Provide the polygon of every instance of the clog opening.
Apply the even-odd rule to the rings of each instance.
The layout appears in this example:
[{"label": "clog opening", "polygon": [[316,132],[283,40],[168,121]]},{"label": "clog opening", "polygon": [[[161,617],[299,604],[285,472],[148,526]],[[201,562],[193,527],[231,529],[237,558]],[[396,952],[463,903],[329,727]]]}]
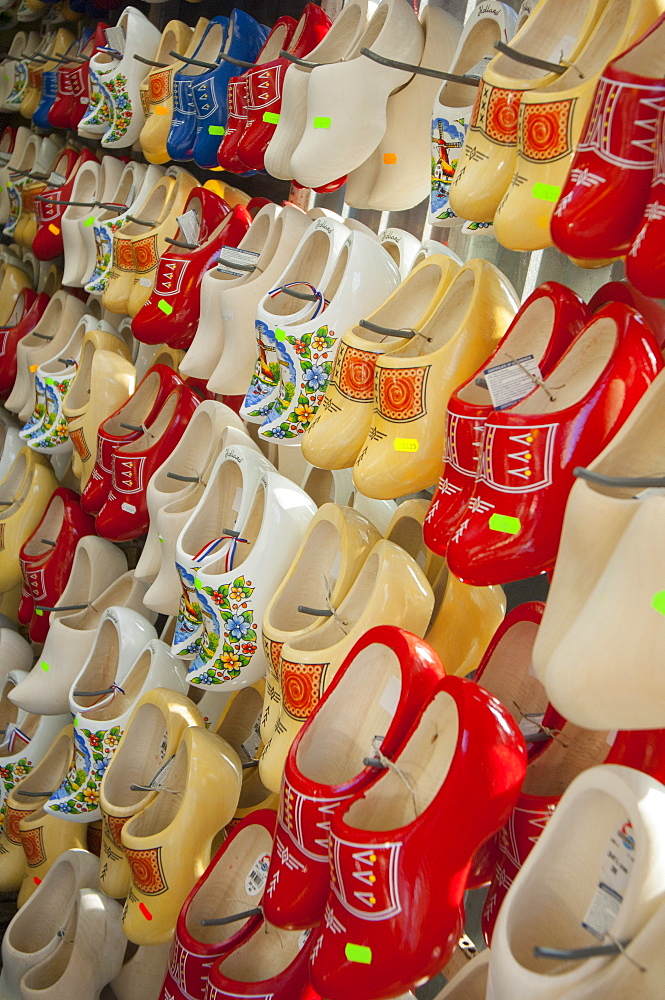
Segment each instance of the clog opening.
[{"label": "clog opening", "polygon": [[[606,317],[601,317],[587,327],[570,346],[554,370],[544,381],[544,386],[538,386],[526,397],[514,406],[511,411],[520,414],[544,414],[561,411],[580,402],[591,390],[600,378],[616,348],[618,333],[616,322]],[[622,405],[625,389],[616,378],[613,382],[614,412]]]},{"label": "clog opening", "polygon": [[[219,54],[223,47],[225,30],[223,25],[219,23],[212,23],[195,54],[195,58],[202,62],[214,63],[218,61]],[[198,77],[201,73],[201,68],[193,65],[186,64],[183,68],[178,70],[179,75]]]},{"label": "clog opening", "polygon": [[[43,347],[45,341],[35,335],[40,334],[50,336],[59,328],[63,312],[63,299],[59,290],[49,302],[34,330],[19,342],[18,350],[22,355],[28,347]],[[23,358],[24,363],[27,367],[28,362]]]},{"label": "clog opening", "polygon": [[338,256],[332,273],[325,287],[325,299],[330,303],[339,290],[342,281],[350,264],[350,253],[351,245],[347,242],[343,246]]},{"label": "clog opening", "polygon": [[[183,802],[183,797],[187,784],[190,765],[188,739],[182,738],[171,765],[160,775],[160,790],[155,799],[130,819],[124,828],[130,837],[144,838],[153,836],[165,830],[174,820]],[[196,747],[191,752],[196,759]]]},{"label": "clog opening", "polygon": [[233,982],[262,983],[283,973],[297,957],[301,949],[301,940],[305,933],[301,931],[291,931],[274,927],[264,922],[260,929],[245,943],[232,952],[230,956],[220,964],[220,974]]},{"label": "clog opening", "polygon": [[249,759],[254,756],[248,752],[242,747],[252,738],[257,730],[263,704],[263,695],[255,688],[251,686],[240,690],[233,695],[216,728],[216,733],[228,742],[241,759]]},{"label": "clog opening", "polygon": [[267,615],[267,627],[281,631],[295,632],[311,627],[318,620],[303,612],[298,611],[298,607],[303,605],[318,609],[326,609],[328,600],[335,588],[342,560],[341,539],[336,525],[330,520],[323,518],[315,523],[309,533],[302,551],[291,573],[287,578],[277,598],[269,607]]},{"label": "clog opening", "polygon": [[136,597],[132,602],[132,597],[134,590],[137,585],[132,572],[127,572],[114,581],[100,596],[93,599],[90,607],[67,619],[67,627],[80,631],[92,630],[96,628],[101,616],[108,608],[116,606],[121,607],[132,607],[136,602]]},{"label": "clog opening", "polygon": [[83,409],[89,403],[91,373],[93,357],[97,348],[93,340],[86,340],[83,345],[76,377],[71,384],[66,400],[68,413]]},{"label": "clog opening", "polygon": [[134,222],[128,222],[122,229],[123,238],[137,239],[148,236],[161,225],[168,213],[176,187],[173,178],[163,176],[148,196],[147,200],[137,207],[137,212],[131,212],[133,216],[151,224],[147,226]]},{"label": "clog opening", "polygon": [[39,139],[36,137],[31,137],[26,145],[19,163],[18,169],[23,170],[31,170],[34,168],[37,157],[37,153],[39,146]]},{"label": "clog opening", "polygon": [[426,548],[423,538],[423,523],[427,508],[427,502],[412,501],[418,506],[412,508],[407,500],[411,510],[401,511],[404,504],[399,507],[384,537],[406,551],[424,571],[430,551]]},{"label": "clog opening", "polygon": [[335,20],[332,27],[315,49],[310,52],[308,58],[319,63],[325,63],[338,62],[342,56],[346,56],[366,17],[366,9],[364,5],[352,2],[346,4]]},{"label": "clog opening", "polygon": [[[196,510],[196,514],[184,530],[180,543],[183,551],[192,559],[205,546],[220,535],[226,529],[234,530],[242,500],[243,486],[244,482],[241,468],[234,460],[229,458],[218,467],[214,481],[209,486],[207,495]],[[239,544],[238,548],[245,547]]]},{"label": "clog opening", "polygon": [[[323,291],[320,286],[332,252],[332,246],[329,234],[322,228],[310,232],[306,241],[302,244],[298,253],[288,266],[281,280],[282,285],[302,282],[304,278],[307,283],[313,285],[318,290]],[[283,291],[271,298],[265,297],[261,304],[263,313],[277,317],[286,317],[296,315],[301,322],[314,313],[318,303],[308,303]],[[305,285],[299,287],[297,283],[293,291],[310,295],[310,289]],[[329,297],[327,289],[325,297]]]},{"label": "clog opening", "polygon": [[30,477],[31,470],[39,463],[27,453],[25,449],[21,449],[13,463],[5,479],[0,482],[0,520],[4,521],[18,511]]},{"label": "clog opening", "polygon": [[256,887],[260,884],[264,866],[272,850],[272,836],[261,823],[249,823],[230,841],[221,854],[216,857],[186,911],[185,924],[188,933],[198,942],[211,945],[224,943],[245,927],[243,923],[203,927],[200,920],[230,916],[256,906],[261,897]]},{"label": "clog opening", "polygon": [[[595,923],[589,909],[603,891],[598,884],[607,877],[602,874],[611,864],[609,853],[628,852],[637,860],[648,845],[641,844],[634,828],[627,827],[629,820],[625,806],[605,792],[589,790],[577,800],[577,825],[573,824],[568,831],[569,835],[550,840],[546,863],[531,870],[528,877],[515,886],[515,894],[508,909],[507,945],[515,961],[524,968],[545,977],[573,973],[584,964],[583,960],[560,960],[534,957],[533,950],[535,946],[564,949],[588,948],[598,944],[598,938],[583,927],[583,922]],[[626,897],[632,895],[634,866],[628,858],[626,882],[621,891],[622,899],[607,929],[611,932],[624,907],[630,905]]]},{"label": "clog opening", "polygon": [[[247,561],[253,550],[264,522],[266,503],[266,489],[263,483],[259,483],[248,517],[242,527],[242,534],[243,542],[238,543],[233,564],[233,572],[239,569]],[[205,567],[204,573],[208,576],[229,573],[226,564],[226,556],[225,554]]]},{"label": "clog opening", "polygon": [[283,224],[278,216],[273,225],[269,215],[265,213],[259,213],[238,245],[239,249],[261,254],[255,261],[256,271],[247,273],[240,276],[215,270],[206,273],[206,279],[212,277],[216,280],[227,282],[232,282],[236,285],[244,283],[259,275],[269,264],[276,248],[275,232],[281,233]]},{"label": "clog opening", "polygon": [[390,4],[380,4],[376,8],[367,27],[364,31],[351,52],[346,58],[347,61],[360,56],[360,51],[363,47],[371,49],[379,36],[385,25],[392,7]]},{"label": "clog opening", "polygon": [[[98,198],[98,189],[100,165],[93,161],[88,161],[82,165],[77,173],[71,197],[72,201],[91,203]],[[71,220],[73,221],[87,218],[93,209],[89,205],[69,205],[65,210],[63,217],[65,221]]]},{"label": "clog opening", "polygon": [[[92,564],[87,545],[82,538],[77,544],[70,574],[66,587],[61,596],[60,601],[63,607],[87,602],[90,595],[92,575]],[[72,612],[60,611],[50,613],[54,616],[72,615]]]},{"label": "clog opening", "polygon": [[24,311],[25,301],[25,292],[23,289],[18,292],[14,306],[9,316],[4,325],[10,327],[16,326],[20,321]]},{"label": "clog opening", "polygon": [[[532,354],[536,362],[540,363],[547,349],[555,322],[556,315],[553,302],[547,296],[541,296],[522,311],[504,339],[496,355],[490,362],[491,368]],[[491,406],[491,398],[489,390],[471,380],[458,391],[457,395],[463,401],[473,405]]]},{"label": "clog opening", "polygon": [[178,369],[180,362],[184,356],[184,352],[175,350],[170,348],[165,348],[156,353],[151,363],[152,366],[160,364],[175,371]]},{"label": "clog opening", "polygon": [[[4,733],[9,724],[15,724],[18,712],[18,708],[9,701],[8,695],[14,688],[14,683],[6,678],[0,696],[0,727]],[[6,748],[0,751],[0,754],[7,756],[8,752]]]},{"label": "clog opening", "polygon": [[[119,627],[112,620],[107,618],[101,624],[84,670],[79,674],[74,683],[73,690],[82,692],[107,690],[116,682],[120,646],[118,632]],[[93,708],[103,699],[107,699],[109,695],[71,695],[82,714],[90,714],[96,719],[102,710]]]},{"label": "clog opening", "polygon": [[159,371],[149,371],[138,386],[135,392],[117,414],[110,417],[103,423],[103,429],[107,434],[120,437],[128,433],[127,428],[122,427],[122,423],[141,425],[150,413],[157,399],[161,385],[161,377]]},{"label": "clog opening", "polygon": [[400,357],[413,358],[432,354],[451,342],[457,335],[467,333],[467,319],[476,307],[478,284],[484,280],[482,274],[478,274],[474,268],[467,266],[458,273],[440,302],[434,314],[422,328],[422,336],[414,336],[400,352]]},{"label": "clog opening", "polygon": [[47,875],[48,883],[45,891],[40,892],[34,903],[28,904],[20,910],[5,932],[9,948],[24,955],[33,955],[49,945],[59,930],[64,929],[71,932],[67,936],[72,938],[76,922],[76,909],[71,905],[78,895],[79,880],[77,867],[67,858],[61,855]]},{"label": "clog opening", "polygon": [[572,780],[583,771],[593,766],[604,763],[610,751],[607,732],[592,731],[580,728],[567,721],[558,736],[552,740],[544,751],[528,764],[522,791],[525,795],[545,796],[549,797],[562,795]]},{"label": "clog opening", "polygon": [[[629,20],[633,6],[633,0],[614,0],[605,9],[596,24],[588,41],[576,58],[574,64],[548,86],[538,89],[538,95],[553,93],[558,94],[571,88],[576,88],[597,76],[605,67],[612,54],[616,51]],[[641,56],[640,57],[640,70],[634,70],[644,75]],[[663,34],[661,35],[661,63],[662,55]],[[626,39],[620,49],[626,49]],[[662,67],[658,73],[662,76]]]},{"label": "clog opening", "polygon": [[380,643],[374,643],[360,651],[345,671],[337,685],[311,719],[298,747],[296,761],[297,767],[306,778],[317,783],[334,786],[349,782],[364,769],[363,759],[373,756],[374,741],[385,737],[392,724],[402,693],[402,673],[398,657],[392,649]]},{"label": "clog opening", "polygon": [[[154,658],[151,648],[147,646],[141,653],[129,672],[122,680],[112,699],[106,704],[99,708],[94,707],[94,699],[86,715],[91,715],[101,722],[112,721],[125,714],[130,710],[139,697],[148,677]],[[161,651],[159,649],[156,655],[160,655]]]},{"label": "clog opening", "polygon": [[143,452],[157,446],[174,418],[176,409],[181,398],[181,393],[175,390],[167,398],[157,415],[155,419],[140,437],[118,448],[116,458],[121,460],[122,455],[129,455]]},{"label": "clog opening", "polygon": [[[163,31],[154,61],[157,63],[165,63],[170,66],[175,62],[174,57],[170,56],[170,50],[178,51],[178,47],[180,40],[179,21],[171,21],[166,26]],[[148,71],[144,83],[147,83],[151,75],[161,72],[159,67]]]},{"label": "clog opening", "polygon": [[[124,169],[110,201],[110,203],[117,203],[118,207],[111,209],[105,209],[100,212],[97,217],[98,221],[103,222],[116,218],[127,210],[131,210],[131,203],[136,200],[137,188],[140,188],[140,179],[137,178],[137,170],[135,164],[128,164]],[[134,197],[130,198],[133,189]]]},{"label": "clog opening", "polygon": [[150,492],[167,495],[180,492],[193,486],[193,483],[186,483],[171,477],[167,473],[200,478],[210,458],[211,449],[215,446],[216,434],[213,416],[207,409],[200,407],[195,410],[187,426],[185,435],[181,438],[167,460],[166,465],[160,468],[151,481]]},{"label": "clog opening", "polygon": [[519,726],[523,719],[522,713],[542,716],[547,708],[548,700],[544,687],[537,678],[529,673],[533,648],[538,630],[538,622],[522,621],[514,624],[501,636],[482,674],[477,680],[479,685],[496,697],[511,714]]},{"label": "clog opening", "polygon": [[[43,758],[9,794],[8,800],[12,806],[24,809],[29,806],[31,810],[27,817],[31,822],[44,814],[41,805],[50,797],[50,791],[58,787],[67,774],[73,758],[73,739],[72,728],[69,724],[59,734]],[[40,800],[33,797],[25,797],[20,794],[22,791],[37,792],[45,791],[44,799]],[[37,810],[31,811],[36,803],[40,803]]]},{"label": "clog opening", "polygon": [[[465,75],[489,53],[494,52],[494,42],[502,40],[500,23],[492,17],[485,17],[476,21],[469,32],[451,72],[458,75]],[[474,105],[479,89],[473,85],[448,81],[443,84],[435,102],[435,112],[437,103],[448,108],[465,108]]]},{"label": "clog opening", "polygon": [[[193,511],[197,506],[203,495],[205,486],[202,483],[197,486],[196,484],[191,484],[189,489],[183,491],[181,483],[181,495],[166,503],[161,509],[158,515],[160,525],[165,531],[165,520],[171,515],[179,515],[184,513]],[[182,520],[178,517],[178,531],[182,525]],[[163,537],[167,537],[162,532]]]},{"label": "clog opening", "polygon": [[459,717],[455,700],[446,691],[439,691],[424,711],[416,729],[399,755],[399,774],[394,770],[389,770],[355,802],[344,815],[345,822],[357,829],[372,831],[386,831],[410,824],[429,807],[445,781],[458,744],[459,732]]},{"label": "clog opening", "polygon": [[111,806],[124,810],[149,800],[153,793],[130,789],[132,784],[146,786],[152,782],[156,773],[164,762],[168,743],[169,732],[167,721],[161,708],[154,704],[144,703],[138,707],[126,729],[119,747],[104,777],[104,798]]},{"label": "clog opening", "polygon": [[[513,49],[546,61],[558,63],[563,59],[568,59],[584,35],[585,22],[603,6],[602,0],[588,0],[584,3],[574,0],[559,0],[554,4],[539,5],[537,15],[528,19],[524,27],[511,43]],[[537,81],[548,75],[546,70],[517,62],[505,55],[498,55],[492,63],[494,74],[518,81]]]},{"label": "clog opening", "polygon": [[[75,940],[78,929],[78,921],[79,899],[75,898],[68,923],[60,942],[50,956],[26,972],[22,982],[27,994],[43,990],[56,989],[74,956],[75,950]],[[54,928],[53,934],[57,933]]]},{"label": "clog opening", "polygon": [[52,498],[41,521],[38,526],[37,533],[32,535],[22,550],[27,558],[45,557],[53,553],[53,548],[44,539],[56,541],[63,525],[65,510],[65,505],[61,496],[56,494]]},{"label": "clog opening", "polygon": [[[264,64],[275,60],[279,58],[280,52],[284,47],[287,29],[287,25],[279,25],[269,36],[264,47],[256,61],[256,65]],[[289,45],[292,51],[298,35],[302,34],[302,18],[297,29]]]},{"label": "clog opening", "polygon": [[[346,638],[364,613],[377,585],[381,582],[380,574],[382,561],[378,552],[373,550],[363,565],[349,592],[338,607],[336,615],[327,619],[317,628],[310,633],[294,639],[291,646],[294,653],[303,652],[326,651]],[[368,622],[368,626],[378,622]]]},{"label": "clog opening", "polygon": [[622,73],[634,74],[639,77],[662,78],[663,74],[662,65],[662,58],[665,35],[665,22],[661,21],[656,29],[641,41],[638,47],[629,51],[613,63],[614,67]]}]

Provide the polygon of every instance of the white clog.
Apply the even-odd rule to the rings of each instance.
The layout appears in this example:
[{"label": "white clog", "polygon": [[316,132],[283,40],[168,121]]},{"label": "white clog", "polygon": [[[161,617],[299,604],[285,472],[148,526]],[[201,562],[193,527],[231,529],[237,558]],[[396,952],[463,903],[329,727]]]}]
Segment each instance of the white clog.
[{"label": "white clog", "polygon": [[74,907],[81,889],[94,889],[98,884],[98,859],[87,851],[75,849],[66,851],[54,864],[35,892],[14,917],[5,931],[2,942],[2,971],[0,975],[0,1000],[21,1000],[20,983],[25,974],[52,955],[61,944],[63,939],[62,931],[70,926]]},{"label": "white clog", "polygon": [[[426,198],[430,188],[431,160],[428,133],[430,125],[429,110],[440,83],[430,76],[415,74],[406,85],[391,94],[387,101],[385,134],[370,156],[348,176],[344,200],[353,207],[383,211],[400,211],[414,208]],[[422,12],[420,19],[424,35],[424,45],[419,64],[425,69],[447,69],[451,66],[462,29],[460,22],[449,13],[438,7],[428,5]]]},{"label": "white clog", "polygon": [[247,254],[246,266],[256,268],[241,275],[231,266],[225,269],[223,264],[205,274],[201,287],[201,314],[196,334],[180,368],[183,375],[207,379],[209,391],[220,394],[239,395],[246,392],[256,361],[256,344],[253,332],[257,308],[264,295],[274,287],[291,259],[299,241],[310,224],[307,216],[293,206],[281,207],[271,204],[260,209],[238,248]]},{"label": "white clog", "polygon": [[[487,997],[491,1000],[513,1000],[517,997],[528,997],[532,1000],[559,1000],[571,997],[618,997],[648,996],[631,990],[614,994],[606,973],[611,966],[632,965],[629,960],[615,952],[595,957],[578,956],[576,960],[534,956],[534,948],[583,949],[621,941],[624,947],[638,940],[640,935],[662,909],[665,902],[665,852],[662,835],[665,819],[665,787],[657,780],[634,769],[617,765],[602,765],[585,770],[570,785],[514,881],[499,912],[492,940]],[[599,980],[607,989],[597,989]]]},{"label": "white clog", "polygon": [[399,270],[401,281],[405,278],[412,269],[417,255],[421,247],[421,243],[418,238],[404,230],[391,227],[379,233],[378,239],[382,247],[389,253]]},{"label": "white clog", "polygon": [[[106,769],[121,739],[135,705],[146,692],[160,686],[185,693],[187,686],[183,668],[164,643],[157,639],[152,628],[145,619],[126,609],[114,608],[106,613],[98,631],[97,640],[86,663],[70,689],[70,709],[73,716],[74,734],[74,760],[69,772],[60,786],[43,806],[44,810],[76,822],[92,822],[102,818],[99,803],[99,788]],[[124,641],[127,650],[133,650],[143,642],[149,630],[154,636],[140,650],[128,667],[129,655],[113,648],[115,641]],[[126,623],[121,629],[104,628],[114,615]],[[136,621],[127,624],[128,616],[132,616]]]},{"label": "white clog", "polygon": [[114,157],[104,156],[99,164],[93,160],[86,161],[77,172],[70,201],[82,203],[68,205],[61,218],[61,226],[65,259],[64,284],[74,287],[82,287],[94,270],[96,259],[96,248],[94,227],[96,202],[104,203],[113,197],[123,171],[123,162]]},{"label": "white clog", "polygon": [[423,30],[412,5],[406,0],[382,0],[353,49],[342,61],[317,66],[311,72],[308,80],[306,121],[302,137],[291,159],[291,174],[301,185],[314,188],[331,183],[354,170],[367,160],[382,140],[387,126],[387,105],[391,94],[410,82],[412,73],[373,61],[361,52],[364,47],[379,55],[404,63],[419,65],[424,45]]},{"label": "white clog", "polygon": [[[264,160],[265,168],[273,177],[288,180],[292,178],[291,159],[301,140],[307,124],[307,92],[311,69],[295,64],[289,66],[283,80],[282,108],[275,131],[266,151]],[[349,0],[343,7],[330,29],[319,44],[308,55],[307,61],[315,65],[337,62],[348,57],[355,49],[367,26],[368,18],[376,7],[372,0]]]}]

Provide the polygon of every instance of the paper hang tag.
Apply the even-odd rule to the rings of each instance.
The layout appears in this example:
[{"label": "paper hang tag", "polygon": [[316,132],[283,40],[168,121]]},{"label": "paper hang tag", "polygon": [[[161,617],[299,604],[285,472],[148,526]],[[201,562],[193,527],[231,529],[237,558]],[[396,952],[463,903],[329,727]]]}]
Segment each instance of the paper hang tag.
[{"label": "paper hang tag", "polygon": [[601,858],[599,881],[595,895],[582,922],[582,926],[598,939],[603,940],[612,927],[621,907],[635,861],[635,844],[632,825],[628,820],[611,836],[605,852]]},{"label": "paper hang tag", "polygon": [[252,273],[244,269],[232,267],[234,264],[255,265],[261,253],[238,248],[223,246],[220,252],[221,261],[217,265],[217,271],[239,277],[246,277]]},{"label": "paper hang tag", "polygon": [[150,787],[157,790],[164,787],[164,784],[167,779],[175,758],[175,753],[166,760],[156,772],[150,782]]},{"label": "paper hang tag", "polygon": [[464,76],[482,77],[485,69],[494,56],[492,55],[487,55],[480,60],[473,66],[465,72]]},{"label": "paper hang tag", "polygon": [[640,491],[633,496],[634,499],[644,499],[649,497],[665,495],[665,487],[649,487]]},{"label": "paper hang tag", "polygon": [[260,725],[260,713],[256,719],[254,725],[250,734],[245,741],[241,744],[241,748],[248,760],[252,760],[256,759],[256,753],[261,742]]},{"label": "paper hang tag", "polygon": [[200,229],[200,220],[197,214],[196,210],[192,209],[187,212],[177,218],[177,219],[184,241],[193,245],[198,245]]},{"label": "paper hang tag", "polygon": [[542,731],[542,722],[544,717],[544,713],[525,713],[524,717],[520,720],[519,727],[524,737],[536,736],[535,735]]},{"label": "paper hang tag", "polygon": [[47,184],[50,187],[61,187],[67,182],[67,178],[63,175],[55,171],[52,171],[48,179]]},{"label": "paper hang tag", "polygon": [[397,676],[392,676],[387,682],[379,699],[378,704],[392,717],[395,713],[397,709],[401,692],[401,682]]},{"label": "paper hang tag", "polygon": [[107,27],[105,30],[105,34],[108,47],[124,55],[125,49],[125,34],[123,28],[113,27]]},{"label": "paper hang tag", "polygon": [[538,379],[542,379],[539,367],[533,356],[529,355],[483,370],[494,410],[500,410],[505,409],[515,404],[526,396],[536,387],[537,383],[531,375]]}]

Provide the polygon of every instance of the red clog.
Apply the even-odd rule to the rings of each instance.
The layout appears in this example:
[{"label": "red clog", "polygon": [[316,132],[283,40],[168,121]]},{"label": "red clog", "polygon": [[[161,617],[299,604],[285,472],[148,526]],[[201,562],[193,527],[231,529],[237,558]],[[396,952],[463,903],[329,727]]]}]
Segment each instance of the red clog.
[{"label": "red clog", "polygon": [[58,72],[57,96],[47,114],[49,122],[56,128],[76,130],[81,119],[88,109],[89,95],[89,64],[91,57],[107,44],[104,30],[109,26],[100,22],[91,36],[80,54],[84,62],[75,61],[63,64]]},{"label": "red clog", "polygon": [[[263,170],[265,152],[274,134],[281,108],[284,75],[291,64],[286,58],[279,57],[247,71],[243,77],[246,82],[246,98],[245,103],[246,125],[236,144],[236,156],[250,169]],[[305,7],[290,44],[281,46],[297,58],[305,58],[326,35],[332,23],[321,7],[309,2]]]},{"label": "red clog", "polygon": [[[323,916],[329,889],[329,834],[331,818],[339,806],[369,786],[381,772],[372,766],[363,766],[363,758],[372,757],[372,739],[381,734],[381,752],[391,758],[399,751],[422,705],[445,672],[433,648],[413,634],[391,626],[379,626],[368,630],[352,649],[322,699],[294,741],[288,754],[280,797],[279,817],[263,906],[266,919],[276,926],[299,929],[315,926]],[[354,732],[347,732],[343,723],[352,717]],[[324,764],[319,746],[328,760]]]},{"label": "red clog", "polygon": [[[242,174],[248,169],[237,156],[237,144],[247,124],[246,106],[247,96],[247,73],[230,79],[227,89],[227,99],[228,115],[225,133],[217,155],[219,165],[225,169]],[[287,49],[291,42],[297,26],[296,20],[289,16],[282,16],[274,24],[255,62],[256,66],[267,64],[277,58],[281,49]]]},{"label": "red clog", "polygon": [[573,467],[586,467],[614,436],[664,364],[656,340],[641,316],[623,303],[613,303],[600,310],[581,331],[545,381],[514,407],[494,414],[486,421],[479,470],[472,495],[446,549],[449,568],[461,581],[477,586],[510,582],[534,576],[552,568],[558,549],[566,502],[574,481]]},{"label": "red clog", "polygon": [[530,355],[537,361],[542,376],[546,377],[590,317],[590,311],[576,293],[557,282],[544,282],[525,300],[496,350],[469,380],[454,392],[448,403],[444,465],[438,487],[427,514],[423,527],[425,543],[433,551],[444,556],[450,538],[472,494],[477,473],[485,423],[494,412],[489,391],[476,385],[476,379],[482,376],[485,369]]},{"label": "red clog", "polygon": [[166,399],[158,412],[142,434],[134,440],[112,448],[111,488],[96,519],[96,531],[101,536],[115,542],[131,540],[146,534],[149,524],[149,515],[146,496],[147,485],[153,474],[166,459],[178,442],[201,399],[182,381]]},{"label": "red clog", "polygon": [[643,316],[655,337],[661,351],[665,350],[665,310],[660,303],[644,295],[624,279],[620,281],[611,281],[600,287],[593,295],[588,304],[592,314],[596,312],[606,304],[614,301],[623,302],[632,307]]},{"label": "red clog", "polygon": [[651,188],[641,224],[626,259],[626,276],[639,291],[648,296],[658,298],[665,298],[665,102],[659,113],[656,132],[656,156]]},{"label": "red clog", "polygon": [[85,536],[95,534],[94,519],[81,509],[78,493],[61,487],[55,490],[37,527],[21,548],[19,558],[23,580],[18,616],[21,623],[30,626],[29,632],[32,642],[44,643],[49,627],[50,613],[39,606],[55,607],[68,581],[78,541]]},{"label": "red clog", "polygon": [[[549,704],[545,690],[533,673],[531,654],[545,606],[542,602],[528,602],[511,609],[495,633],[474,676],[473,680],[499,700],[510,713],[525,737],[529,762],[543,752],[552,740],[547,731],[559,730],[564,722],[562,716]],[[467,883],[467,889],[480,888],[492,879],[499,856],[499,834],[485,843],[474,859],[474,864]]]},{"label": "red clog", "polygon": [[441,680],[423,706],[400,753],[372,785],[339,808],[332,818],[330,853],[331,887],[324,918],[313,946],[310,973],[313,986],[329,1000],[383,1000],[398,995],[440,972],[452,955],[464,927],[464,891],[474,852],[504,824],[512,811],[526,771],[525,741],[510,715],[499,702],[473,682],[450,675]]},{"label": "red clog", "polygon": [[282,930],[271,926],[263,920],[259,927],[249,938],[228,956],[216,962],[210,970],[206,1000],[303,1000],[322,1000],[309,981],[309,965],[312,948],[313,933]]},{"label": "red clog", "polygon": [[260,900],[267,871],[267,851],[261,849],[269,845],[274,834],[276,815],[273,810],[263,809],[250,814],[234,828],[188,896],[180,912],[169,956],[169,961],[159,1000],[205,1000],[210,968],[215,961],[227,955],[259,928],[262,919],[255,915],[244,921],[202,930],[200,919],[231,916],[250,908]]},{"label": "red clog", "polygon": [[[565,751],[572,744],[577,744],[572,755],[577,760],[566,761],[557,745],[551,744],[549,752],[560,758],[552,762],[550,775],[547,771],[546,758],[529,764],[523,790],[507,823],[498,835],[499,853],[495,874],[482,913],[481,926],[486,943],[490,943],[496,919],[505,895],[555,810],[566,788],[579,772],[596,764],[619,764],[642,771],[661,781],[665,781],[665,730],[635,731],[606,735],[586,731],[564,722],[559,738]],[[546,794],[532,794],[533,790],[542,788],[549,787]],[[583,746],[586,741],[590,746],[591,752]],[[545,779],[540,775],[545,768]]]},{"label": "red clog", "polygon": [[[176,349],[185,349],[191,345],[198,324],[200,311],[200,285],[205,273],[215,267],[223,246],[236,247],[251,225],[252,218],[244,206],[237,205],[232,209],[211,192],[197,187],[190,197],[186,206],[200,198],[204,220],[207,214],[217,218],[203,224],[198,246],[193,250],[172,248],[160,258],[154,290],[132,321],[132,330],[136,338],[144,343],[154,344],[165,343]],[[217,198],[218,206],[213,210],[210,204],[211,198]],[[202,192],[200,196],[193,193]]]},{"label": "red clog", "polygon": [[84,510],[92,514],[98,514],[108,497],[112,479],[112,458],[114,449],[140,437],[144,426],[151,426],[169,394],[184,382],[177,373],[165,365],[158,364],[150,368],[126,403],[105,420],[98,429],[96,462],[89,480],[81,495],[81,504]]},{"label": "red clog", "polygon": [[5,399],[11,392],[15,382],[17,373],[17,359],[16,352],[19,341],[33,330],[41,318],[50,300],[49,296],[44,292],[37,294],[30,289],[23,289],[19,294],[17,301],[17,308],[21,310],[21,317],[15,325],[0,329],[0,399]]},{"label": "red clog", "polygon": [[[48,188],[35,198],[35,212],[37,224],[37,230],[32,246],[33,252],[38,259],[44,261],[53,260],[64,253],[61,229],[61,217],[66,209],[66,202],[71,198],[77,171],[82,164],[88,161],[97,159],[94,153],[85,148],[79,153],[70,149],[64,150],[55,172],[60,172],[68,178],[65,184],[56,188]],[[62,158],[66,156],[66,168],[63,169]]]},{"label": "red clog", "polygon": [[625,256],[639,228],[648,201],[655,156],[654,147],[657,117],[665,105],[665,13],[653,25],[632,47],[608,64],[598,83],[593,103],[551,222],[551,235],[557,247],[574,258],[596,261]]}]

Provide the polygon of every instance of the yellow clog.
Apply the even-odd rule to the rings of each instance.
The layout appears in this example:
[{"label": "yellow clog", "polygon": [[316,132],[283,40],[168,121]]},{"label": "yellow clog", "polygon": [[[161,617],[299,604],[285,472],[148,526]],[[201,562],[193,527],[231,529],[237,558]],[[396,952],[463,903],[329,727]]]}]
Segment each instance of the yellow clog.
[{"label": "yellow clog", "polygon": [[439,477],[443,458],[447,402],[454,389],[471,376],[491,353],[505,332],[518,307],[519,301],[508,279],[493,265],[481,259],[473,259],[460,269],[443,297],[420,331],[398,352],[381,356],[377,360],[374,381],[374,407],[370,429],[354,466],[354,483],[365,496],[382,499],[404,496],[430,487]]},{"label": "yellow clog", "polygon": [[[480,222],[492,220],[514,173],[517,154],[518,122],[520,103],[525,92],[549,86],[558,78],[554,71],[517,61],[506,54],[498,54],[485,69],[472,114],[471,121],[450,190],[450,207],[460,218]],[[608,0],[588,0],[584,4],[574,0],[541,0],[510,44],[511,49],[553,64],[575,64],[596,24]]]},{"label": "yellow clog", "polygon": [[[100,804],[102,811],[102,843],[100,857],[100,887],[105,894],[114,898],[126,898],[130,887],[131,875],[120,835],[126,823],[155,799],[159,793],[148,788],[165,764],[175,753],[185,729],[194,726],[204,727],[204,720],[199,711],[189,699],[179,692],[164,688],[157,688],[146,693],[138,702],[129,720],[121,742],[104,775],[100,788]],[[145,790],[132,790],[131,785],[140,785]]]},{"label": "yellow clog", "polygon": [[242,771],[239,757],[224,740],[203,728],[191,727],[185,729],[171,765],[160,782],[160,789],[154,800],[126,823],[122,830],[121,839],[131,870],[131,884],[123,912],[123,928],[130,941],[138,945],[160,944],[169,940],[173,934],[180,909],[190,891],[209,863],[212,843],[215,834],[229,823],[237,808],[242,782]]},{"label": "yellow clog", "polygon": [[501,244],[511,250],[528,252],[551,247],[550,220],[568,173],[575,149],[594,97],[597,82],[606,64],[616,55],[624,51],[652,25],[665,8],[664,0],[610,0],[586,45],[564,74],[548,85],[523,94],[520,105],[515,173],[494,218],[495,236]]},{"label": "yellow clog", "polygon": [[0,592],[5,592],[20,584],[22,577],[19,556],[19,551],[38,525],[58,482],[47,458],[24,446],[19,452],[7,475],[0,483]]},{"label": "yellow clog", "polygon": [[[388,354],[401,354],[405,349],[405,340],[395,336],[391,337],[356,324],[343,334],[337,352],[332,374],[323,400],[302,439],[303,456],[314,466],[331,469],[344,469],[352,466],[363,446],[371,425],[375,367],[379,357]],[[374,325],[389,329],[421,331],[435,313],[459,269],[456,260],[442,255],[432,255],[416,267],[378,309],[366,319]]]}]

